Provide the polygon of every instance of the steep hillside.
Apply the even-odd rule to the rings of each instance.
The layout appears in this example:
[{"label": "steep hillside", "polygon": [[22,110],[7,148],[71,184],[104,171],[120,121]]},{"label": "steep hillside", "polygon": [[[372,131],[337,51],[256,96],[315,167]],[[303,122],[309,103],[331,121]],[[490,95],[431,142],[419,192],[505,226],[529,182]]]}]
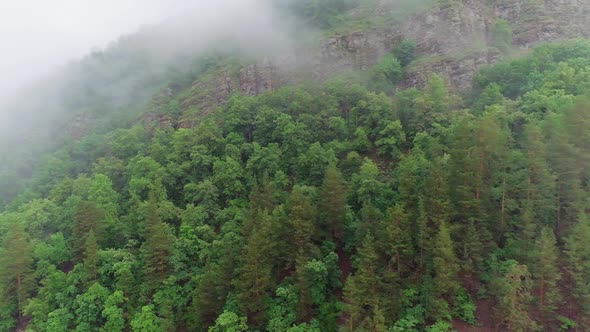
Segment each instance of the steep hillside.
[{"label": "steep hillside", "polygon": [[[278,57],[259,60],[252,59],[247,62],[234,61],[231,65],[225,66],[194,82],[192,88],[181,96],[181,103],[184,109],[196,109],[206,112],[223,103],[234,93],[254,95],[290,84],[302,83],[308,80],[322,81],[342,73],[367,70],[376,64],[397,45],[405,40],[415,42],[418,59],[406,70],[402,87],[423,86],[433,73],[442,74],[453,90],[465,92],[470,88],[473,76],[479,68],[525,52],[532,46],[543,42],[590,36],[590,24],[584,19],[590,9],[587,2],[571,1],[450,1],[444,4],[432,1],[424,1],[418,4],[401,6],[398,0],[381,0],[378,5],[366,5],[349,12],[337,29],[319,37],[314,46],[300,47]],[[409,16],[401,17],[399,11]],[[371,18],[368,23],[362,21]]]},{"label": "steep hillside", "polygon": [[[230,46],[181,55],[168,62],[157,61],[142,47],[151,34],[131,36],[68,67],[50,88],[41,83],[42,98],[22,99],[20,123],[32,133],[26,139],[4,133],[0,183],[0,331],[267,331],[271,332],[326,331],[423,332],[462,331],[585,331],[590,329],[590,205],[590,47],[587,2],[571,0],[438,1],[366,0],[283,0],[279,7],[296,16],[305,31],[266,56]],[[44,132],[34,131],[42,122],[51,122]],[[38,113],[45,100],[48,111]]]}]

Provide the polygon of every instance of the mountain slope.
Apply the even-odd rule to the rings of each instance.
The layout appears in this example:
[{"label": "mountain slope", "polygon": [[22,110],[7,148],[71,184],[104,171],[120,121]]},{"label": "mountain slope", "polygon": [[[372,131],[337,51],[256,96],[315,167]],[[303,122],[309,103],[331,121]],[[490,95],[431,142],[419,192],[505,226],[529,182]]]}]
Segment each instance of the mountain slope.
[{"label": "mountain slope", "polygon": [[[321,37],[265,59],[224,50],[198,56],[168,70],[142,71],[144,53],[114,57],[118,48],[92,56],[73,68],[84,71],[72,76],[77,88],[69,91],[67,107],[57,109],[65,143],[58,139],[35,167],[26,168],[23,189],[4,184],[6,204],[0,218],[0,331],[405,331],[494,330],[515,331],[588,329],[590,261],[588,216],[590,107],[590,40],[559,40],[587,36],[587,24],[578,17],[584,2],[460,1],[420,2],[420,12],[407,21],[391,12],[402,5],[397,1],[362,2],[357,6],[329,7],[327,19],[308,9],[326,10],[318,1],[308,1],[302,17],[321,27]],[[536,27],[529,14],[546,23],[550,12],[561,24]],[[111,81],[116,91],[130,84],[135,95],[105,93]],[[103,79],[84,82],[87,73],[101,74]]]}]

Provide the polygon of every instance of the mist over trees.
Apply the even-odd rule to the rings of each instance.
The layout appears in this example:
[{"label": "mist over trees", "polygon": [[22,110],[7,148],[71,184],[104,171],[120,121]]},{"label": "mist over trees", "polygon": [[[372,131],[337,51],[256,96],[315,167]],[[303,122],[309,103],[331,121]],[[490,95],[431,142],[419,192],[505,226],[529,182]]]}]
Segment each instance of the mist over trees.
[{"label": "mist over trees", "polygon": [[[60,125],[36,138],[54,137],[46,146],[4,145],[18,153],[4,153],[0,183],[0,331],[351,331],[448,331],[479,327],[504,331],[582,331],[590,329],[590,220],[588,216],[590,153],[590,41],[582,39],[538,45],[526,53],[478,70],[468,91],[453,90],[446,76],[432,72],[424,86],[406,87],[404,79],[418,58],[416,41],[400,39],[374,66],[317,82],[289,85],[254,95],[234,94],[209,112],[199,112],[181,103],[183,97],[193,92],[196,78],[226,71],[232,56],[218,49],[206,54],[154,58],[152,52],[136,52],[141,34],[124,38],[106,51],[93,53],[68,69],[65,91],[55,86],[62,108],[37,120],[67,121],[79,110],[94,120],[79,136],[56,136]],[[345,0],[322,1],[280,2],[277,11],[288,10],[322,31],[336,27],[344,14],[365,3]],[[505,23],[497,22],[499,52],[510,52]]]}]

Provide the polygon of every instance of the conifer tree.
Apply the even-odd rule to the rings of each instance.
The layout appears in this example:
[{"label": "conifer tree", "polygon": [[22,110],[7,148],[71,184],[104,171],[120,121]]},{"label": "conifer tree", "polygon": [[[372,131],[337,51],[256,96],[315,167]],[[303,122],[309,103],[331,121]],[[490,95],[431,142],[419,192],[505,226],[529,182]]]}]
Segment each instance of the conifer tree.
[{"label": "conifer tree", "polygon": [[344,290],[344,296],[346,304],[346,310],[348,317],[347,327],[353,332],[357,327],[366,325],[370,326],[374,324],[367,322],[374,318],[379,312],[379,299],[380,293],[379,288],[380,278],[378,274],[378,256],[374,246],[374,237],[369,232],[366,236],[358,253],[358,267],[355,273],[348,278]]},{"label": "conifer tree", "polygon": [[523,144],[526,150],[527,164],[526,202],[524,203],[525,207],[530,215],[530,221],[535,220],[535,224],[539,226],[544,225],[552,225],[555,219],[556,213],[556,199],[555,201],[556,180],[549,167],[547,160],[547,146],[544,140],[542,129],[538,124],[533,122],[526,126],[524,132]]},{"label": "conifer tree", "polygon": [[290,265],[294,266],[295,270],[295,283],[299,291],[299,316],[304,319],[310,317],[312,302],[309,283],[306,277],[306,266],[309,259],[313,256],[314,246],[312,238],[316,233],[314,222],[315,215],[315,209],[309,197],[305,195],[303,188],[296,186],[289,197],[288,202],[288,216],[289,238],[284,239],[289,245]]},{"label": "conifer tree", "polygon": [[437,319],[445,318],[449,315],[448,308],[448,303],[456,294],[460,287],[458,278],[459,268],[459,263],[455,255],[454,250],[453,243],[450,236],[450,232],[445,222],[439,226],[439,231],[434,241],[435,243],[433,250],[433,261],[434,281],[435,291],[437,298],[433,303],[433,307],[430,314]]},{"label": "conifer tree", "polygon": [[418,252],[418,256],[416,260],[417,264],[421,271],[425,271],[430,264],[427,264],[426,258],[430,256],[431,249],[432,247],[430,239],[431,239],[429,230],[428,225],[428,221],[424,205],[424,201],[421,197],[418,202],[418,211],[416,223],[416,241]]},{"label": "conifer tree", "polygon": [[491,287],[496,296],[497,304],[495,310],[496,317],[498,320],[498,326],[507,331],[521,331],[523,332],[535,330],[538,325],[530,318],[528,306],[531,299],[530,289],[531,285],[530,274],[527,269],[526,265],[521,265],[514,261],[509,261],[504,264],[505,271],[500,271],[501,273],[492,283]]},{"label": "conifer tree", "polygon": [[275,243],[272,240],[270,232],[272,220],[268,213],[261,213],[259,218],[248,240],[243,252],[237,278],[233,281],[238,293],[238,301],[243,312],[247,315],[249,320],[254,326],[258,326],[264,321],[267,307],[267,298],[272,288],[273,283],[272,272],[272,257]]},{"label": "conifer tree", "polygon": [[296,260],[294,278],[294,284],[299,293],[299,301],[297,309],[298,318],[303,321],[307,320],[311,317],[314,303],[311,291],[311,289],[314,285],[308,279],[308,274],[307,265],[308,261],[304,255],[301,254],[297,256]]},{"label": "conifer tree", "polygon": [[265,173],[263,177],[261,185],[255,183],[252,189],[249,202],[249,207],[245,222],[242,228],[242,234],[247,238],[253,230],[261,214],[270,214],[274,210],[275,204],[274,191],[271,182],[267,173]]},{"label": "conifer tree", "polygon": [[388,258],[390,268],[400,276],[411,268],[410,261],[413,256],[413,248],[411,236],[411,230],[405,213],[400,205],[396,205],[388,210],[387,216],[384,220],[384,227],[382,227],[383,233],[382,237],[383,241],[382,248],[383,252],[388,253],[389,259]]},{"label": "conifer tree", "polygon": [[519,238],[520,242],[518,248],[522,251],[518,253],[519,257],[522,262],[528,262],[529,254],[535,248],[533,248],[535,237],[538,232],[539,225],[533,219],[535,213],[532,209],[532,203],[525,203],[526,205],[524,207],[520,217],[519,230]]},{"label": "conifer tree", "polygon": [[326,171],[321,191],[319,207],[320,219],[323,230],[329,232],[329,234],[337,243],[341,243],[343,241],[344,231],[344,218],[346,211],[346,189],[341,175],[337,168],[332,165]]},{"label": "conifer tree", "polygon": [[167,225],[161,221],[159,216],[156,198],[154,194],[151,194],[148,204],[148,211],[146,221],[146,236],[145,241],[141,247],[144,264],[144,276],[149,289],[153,289],[159,285],[167,276],[170,270],[169,258],[172,252],[172,248],[174,239]]},{"label": "conifer tree", "polygon": [[573,281],[573,288],[572,292],[582,309],[584,315],[590,314],[590,283],[587,282],[590,280],[590,246],[587,244],[590,243],[590,222],[587,216],[582,215],[578,223],[572,227],[570,234],[565,241],[565,250],[567,258],[567,271]]},{"label": "conifer tree", "polygon": [[97,280],[98,276],[98,247],[95,235],[93,230],[90,230],[86,239],[86,243],[84,255],[84,268],[86,273],[87,283],[89,285],[93,284]]},{"label": "conifer tree", "polygon": [[0,290],[3,290],[2,299],[10,301],[15,300],[19,319],[22,315],[26,299],[27,299],[34,287],[33,264],[33,248],[21,223],[14,223],[10,225],[2,243],[3,250],[0,255]]},{"label": "conifer tree", "polygon": [[82,261],[84,257],[84,253],[86,244],[86,240],[89,233],[92,229],[97,240],[102,234],[102,222],[104,218],[104,212],[97,207],[93,203],[85,201],[81,201],[77,207],[74,215],[74,219],[72,239],[72,248],[77,261]]},{"label": "conifer tree", "polygon": [[544,227],[535,242],[534,248],[531,252],[531,261],[530,268],[532,276],[534,280],[534,286],[536,290],[537,299],[539,308],[544,312],[545,319],[551,318],[549,315],[556,309],[561,299],[560,289],[559,291],[558,283],[561,277],[557,264],[559,254],[554,234],[551,229]]},{"label": "conifer tree", "polygon": [[312,236],[316,235],[314,221],[315,209],[309,197],[306,196],[302,188],[298,186],[296,186],[289,197],[287,206],[288,210],[288,225],[289,223],[291,242],[288,238],[284,240],[290,242],[291,248],[290,252],[293,257],[293,261],[290,263],[295,263],[295,258],[298,256],[309,257],[313,248]]},{"label": "conifer tree", "polygon": [[544,131],[547,137],[547,153],[549,164],[555,175],[555,180],[556,206],[554,219],[554,226],[556,235],[559,239],[564,234],[566,229],[572,225],[583,210],[585,197],[580,182],[581,166],[583,163],[579,157],[579,152],[568,139],[566,129],[563,123],[562,118],[554,114],[550,114],[545,121]]}]

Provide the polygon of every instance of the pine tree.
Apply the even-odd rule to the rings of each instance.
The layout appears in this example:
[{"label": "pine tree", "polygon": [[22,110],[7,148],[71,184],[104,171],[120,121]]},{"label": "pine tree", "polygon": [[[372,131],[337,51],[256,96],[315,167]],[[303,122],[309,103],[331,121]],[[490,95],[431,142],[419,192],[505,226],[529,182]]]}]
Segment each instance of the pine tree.
[{"label": "pine tree", "polygon": [[587,216],[582,215],[578,223],[572,227],[570,234],[565,240],[565,250],[567,257],[567,271],[573,282],[573,288],[572,292],[582,309],[584,317],[590,314],[590,283],[587,282],[590,280],[590,246],[587,244],[590,243],[590,221]]},{"label": "pine tree", "polygon": [[519,233],[518,238],[520,241],[518,248],[520,252],[517,253],[518,258],[520,258],[520,261],[528,263],[529,255],[534,249],[534,242],[539,226],[533,219],[535,213],[532,209],[532,203],[527,203],[522,212],[520,218],[519,229]]},{"label": "pine tree", "polygon": [[381,237],[383,239],[382,252],[387,253],[389,257],[390,268],[392,269],[400,276],[406,272],[411,268],[410,261],[414,252],[412,243],[410,226],[408,222],[407,217],[400,205],[396,205],[388,210],[387,216],[384,220],[384,224],[382,228],[384,231]]},{"label": "pine tree", "polygon": [[547,161],[547,147],[544,141],[542,129],[537,123],[530,123],[525,128],[523,142],[526,152],[527,162],[526,197],[525,207],[530,215],[530,220],[535,221],[535,225],[552,225],[555,219],[557,206],[555,198],[556,192],[556,178],[549,168]]},{"label": "pine tree", "polygon": [[99,239],[102,233],[102,222],[105,216],[104,212],[97,207],[93,203],[85,201],[81,201],[77,207],[74,215],[74,219],[72,239],[72,247],[75,257],[78,262],[83,260],[87,236],[92,229],[96,238]]},{"label": "pine tree", "polygon": [[555,236],[551,229],[544,227],[535,242],[534,248],[531,252],[531,260],[530,269],[534,282],[534,286],[537,292],[537,299],[539,308],[544,312],[545,319],[550,319],[549,315],[556,310],[561,298],[560,291],[558,285],[561,275],[557,265],[558,257],[559,253],[557,247]]},{"label": "pine tree", "polygon": [[299,294],[299,301],[297,309],[298,316],[299,320],[304,321],[309,320],[312,314],[313,310],[314,302],[312,296],[311,289],[313,286],[308,279],[307,274],[307,265],[308,261],[303,254],[299,254],[296,259],[294,279],[294,284]]},{"label": "pine tree", "polygon": [[249,208],[244,225],[242,228],[242,234],[246,237],[248,237],[252,231],[261,214],[267,213],[268,214],[274,210],[275,204],[274,191],[267,173],[265,173],[260,186],[256,182],[254,185],[251,192],[249,203]]},{"label": "pine tree", "polygon": [[378,256],[374,244],[374,237],[369,233],[366,236],[358,253],[358,267],[355,273],[349,277],[346,283],[344,291],[344,296],[346,304],[346,312],[349,316],[347,325],[350,331],[354,331],[357,327],[367,324],[366,320],[371,320],[378,314],[380,290],[379,289],[380,278],[378,274]]},{"label": "pine tree", "polygon": [[238,293],[238,301],[243,312],[248,316],[249,320],[253,326],[258,326],[264,321],[267,307],[267,299],[273,286],[272,269],[272,257],[275,244],[271,236],[272,218],[266,213],[261,213],[259,218],[248,240],[242,256],[237,278],[233,281]]},{"label": "pine tree", "polygon": [[[488,139],[499,142],[499,138],[493,136],[488,130],[481,132],[478,127],[478,123],[469,117],[465,117],[454,127],[449,170],[450,174],[449,178],[450,196],[452,204],[453,220],[456,221],[457,231],[470,236],[460,238],[459,248],[461,248],[460,258],[466,262],[470,270],[475,270],[477,262],[481,260],[485,249],[493,246],[491,227],[488,219],[489,211],[500,210],[500,207],[486,209],[486,206],[490,206],[490,196],[492,189],[490,179],[494,166],[492,161],[496,154],[491,147],[483,143]],[[478,141],[481,146],[476,145]]]},{"label": "pine tree", "polygon": [[84,267],[86,274],[87,281],[87,285],[93,284],[98,278],[98,247],[95,235],[93,230],[90,230],[86,239],[86,242],[84,256]]},{"label": "pine tree", "polygon": [[335,166],[331,166],[326,170],[324,181],[321,190],[321,199],[319,205],[319,209],[321,225],[324,231],[328,231],[332,238],[338,243],[342,244],[344,233],[344,219],[346,211],[346,189],[340,173]]},{"label": "pine tree", "polygon": [[289,197],[287,205],[288,211],[288,216],[289,238],[285,238],[283,241],[289,244],[290,265],[294,266],[295,270],[295,284],[299,291],[299,317],[304,320],[310,318],[312,302],[309,283],[306,278],[306,266],[309,259],[313,257],[314,247],[312,236],[316,235],[314,220],[316,215],[314,207],[309,197],[305,195],[303,188],[296,186]]},{"label": "pine tree", "polygon": [[431,316],[437,319],[445,318],[449,315],[448,308],[448,303],[456,294],[460,288],[460,284],[458,279],[459,267],[459,263],[455,255],[453,245],[447,225],[443,222],[440,226],[439,231],[435,239],[435,243],[433,251],[434,283],[437,298],[434,302],[434,306],[431,310]]},{"label": "pine tree", "polygon": [[148,212],[146,220],[146,237],[145,242],[141,245],[141,250],[144,263],[144,277],[149,289],[153,290],[156,287],[166,278],[170,270],[169,258],[171,254],[174,240],[168,226],[160,220],[158,213],[158,209],[155,195],[151,194],[148,204]]},{"label": "pine tree", "polygon": [[584,192],[581,187],[580,176],[582,171],[581,166],[583,163],[579,157],[580,154],[573,144],[569,142],[567,135],[567,130],[564,125],[561,117],[554,114],[549,114],[546,119],[543,128],[547,141],[547,153],[549,164],[555,175],[555,179],[556,195],[555,199],[556,205],[554,220],[554,226],[556,235],[559,239],[565,232],[577,219],[578,215],[582,212],[585,198]]},{"label": "pine tree", "polygon": [[424,202],[421,197],[418,202],[418,211],[416,223],[416,242],[418,251],[417,264],[421,271],[425,271],[430,268],[430,264],[427,264],[427,258],[431,256],[430,254],[432,246],[430,239],[431,239],[428,225],[428,221],[425,209]]},{"label": "pine tree", "polygon": [[309,197],[305,195],[303,188],[296,186],[289,197],[287,205],[288,213],[288,224],[290,229],[289,234],[291,239],[283,239],[291,245],[290,253],[293,259],[290,263],[294,265],[296,257],[301,256],[305,258],[311,255],[313,248],[312,236],[316,234],[314,222],[315,214],[315,209]]},{"label": "pine tree", "polygon": [[232,278],[234,275],[234,265],[233,248],[229,248],[228,243],[223,243],[220,258],[217,260],[210,260],[203,268],[203,273],[196,278],[196,286],[193,293],[192,304],[190,311],[192,313],[190,330],[196,330],[198,327],[209,326],[213,324],[218,314],[223,308],[228,294],[232,288]]},{"label": "pine tree", "polygon": [[10,225],[2,243],[3,250],[0,255],[0,289],[4,292],[0,295],[6,300],[10,301],[15,300],[17,305],[18,317],[22,316],[24,304],[34,287],[34,279],[32,266],[33,264],[33,248],[30,242],[22,224],[18,223],[14,223]]},{"label": "pine tree", "polygon": [[500,271],[501,273],[492,283],[490,287],[496,295],[497,304],[495,310],[496,317],[498,320],[498,326],[508,331],[532,331],[536,329],[538,325],[530,318],[528,305],[531,299],[530,289],[531,285],[530,276],[526,265],[520,265],[513,261],[509,261],[505,263],[505,271]]}]

